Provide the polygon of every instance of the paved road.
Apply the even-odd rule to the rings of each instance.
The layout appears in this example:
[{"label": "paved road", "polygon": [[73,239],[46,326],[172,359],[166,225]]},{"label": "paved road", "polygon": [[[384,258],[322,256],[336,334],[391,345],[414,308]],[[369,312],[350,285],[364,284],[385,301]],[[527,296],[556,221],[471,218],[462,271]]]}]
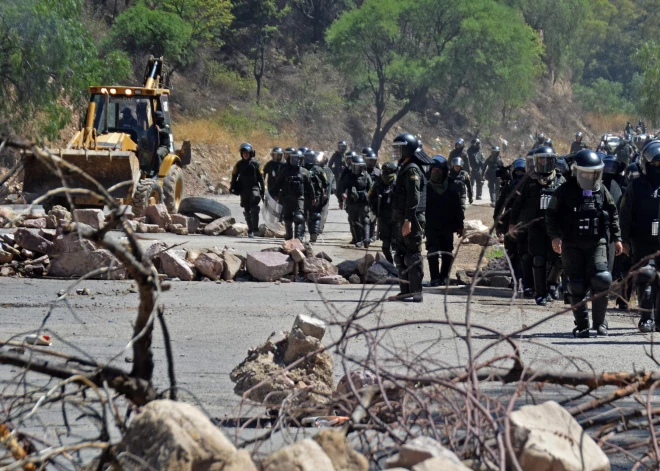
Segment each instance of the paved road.
[{"label": "paved road", "polygon": [[[248,349],[262,343],[272,331],[288,330],[297,314],[308,313],[329,320],[331,305],[339,317],[351,315],[362,299],[377,300],[385,296],[389,286],[375,286],[365,294],[362,286],[316,286],[312,284],[173,282],[171,290],[162,296],[174,348],[177,378],[181,387],[191,392],[212,415],[218,417],[237,412],[239,398],[233,394],[229,373],[245,356]],[[560,357],[581,358],[597,371],[623,371],[658,368],[645,354],[650,345],[649,337],[639,334],[635,327],[636,321],[626,313],[610,310],[610,333],[608,338],[578,340],[571,337],[572,315],[563,314],[534,329],[520,341],[524,364],[562,370],[568,363]],[[57,305],[46,325],[53,333],[101,360],[112,359],[129,340],[138,300],[136,294],[129,292],[131,281],[84,281],[79,285],[91,289],[92,296],[72,296],[69,307]],[[24,333],[37,328],[48,311],[58,292],[72,283],[64,280],[0,278],[0,339],[22,338]],[[472,322],[510,333],[524,325],[530,325],[564,306],[557,303],[541,309],[530,300],[512,302],[509,289],[477,288],[471,307]],[[450,319],[457,322],[465,320],[467,288],[453,287],[446,292],[443,288],[426,290],[424,304],[383,303],[378,311],[364,320],[365,325],[429,319]],[[466,357],[465,342],[448,328],[433,326],[415,326],[394,330],[384,341],[400,350],[407,348],[410,355],[428,348],[448,364],[461,365]],[[336,210],[330,212],[327,234],[315,250],[324,250],[337,259],[357,258],[361,252],[347,246],[345,213]],[[168,234],[160,238],[173,243],[185,240],[190,248],[228,245],[243,250],[253,250],[275,245],[272,240],[193,236],[182,238]],[[164,388],[167,384],[162,342],[158,333],[154,343],[156,362],[155,378],[158,386]],[[477,331],[474,340],[475,350],[492,341],[492,336]],[[361,356],[367,353],[366,343],[359,339],[352,347],[354,354]],[[56,338],[53,348],[73,352],[71,347]],[[13,372],[2,366],[0,370],[0,381],[6,381]],[[124,367],[130,352],[119,354],[115,363]],[[222,197],[240,217],[234,197]],[[339,330],[331,328],[326,340],[336,339]],[[490,353],[496,355],[510,352],[502,346]],[[343,374],[336,364],[336,378]]]}]

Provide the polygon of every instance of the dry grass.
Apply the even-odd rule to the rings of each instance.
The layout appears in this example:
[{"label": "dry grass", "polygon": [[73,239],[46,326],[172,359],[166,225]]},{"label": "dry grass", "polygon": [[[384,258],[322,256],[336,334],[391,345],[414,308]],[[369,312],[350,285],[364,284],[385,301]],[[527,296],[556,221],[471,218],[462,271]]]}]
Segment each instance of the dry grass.
[{"label": "dry grass", "polygon": [[610,131],[617,133],[622,133],[625,127],[627,120],[636,125],[637,119],[635,116],[622,113],[607,115],[592,113],[588,113],[584,118],[586,124],[593,130],[600,130],[602,133]]}]

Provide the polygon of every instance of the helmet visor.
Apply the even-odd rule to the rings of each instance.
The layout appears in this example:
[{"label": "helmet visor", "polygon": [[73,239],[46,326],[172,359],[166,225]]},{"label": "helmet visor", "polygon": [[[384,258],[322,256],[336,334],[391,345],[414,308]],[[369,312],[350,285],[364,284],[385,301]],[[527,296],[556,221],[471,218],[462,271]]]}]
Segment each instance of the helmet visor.
[{"label": "helmet visor", "polygon": [[273,152],[272,151],[271,156],[274,161],[280,162],[281,161],[283,157],[283,153],[276,152],[278,153]]},{"label": "helmet visor", "polygon": [[608,174],[615,175],[619,173],[619,163],[615,160],[613,159],[603,160],[604,165],[603,172],[604,174]]},{"label": "helmet visor", "polygon": [[534,169],[538,174],[542,174],[546,175],[552,173],[554,170],[556,165],[557,157],[555,154],[534,154],[533,157],[534,165]]},{"label": "helmet visor", "polygon": [[378,160],[377,157],[366,157],[365,160],[366,164],[368,168],[375,168]]},{"label": "helmet visor", "polygon": [[533,156],[529,155],[531,156],[526,156],[526,171],[529,172],[533,171],[534,169],[534,160]]},{"label": "helmet visor", "polygon": [[289,163],[294,166],[300,166],[302,158],[300,155],[293,153],[294,154],[290,154]]},{"label": "helmet visor", "polygon": [[593,191],[599,191],[603,174],[604,164],[601,163],[599,166],[593,167],[582,167],[575,165],[574,172],[576,178],[579,186],[584,190]]},{"label": "helmet visor", "polygon": [[451,162],[452,167],[458,166],[462,168],[463,164],[462,158],[458,157],[454,157]]},{"label": "helmet visor", "polygon": [[342,153],[346,152],[347,148],[347,145],[342,143],[338,144],[338,151]]},{"label": "helmet visor", "polygon": [[394,162],[399,162],[403,156],[403,147],[406,143],[402,143],[396,142],[392,144],[391,161]]},{"label": "helmet visor", "polygon": [[365,167],[365,164],[363,163],[353,163],[352,166],[352,170],[353,174],[358,175],[360,175],[363,171]]}]

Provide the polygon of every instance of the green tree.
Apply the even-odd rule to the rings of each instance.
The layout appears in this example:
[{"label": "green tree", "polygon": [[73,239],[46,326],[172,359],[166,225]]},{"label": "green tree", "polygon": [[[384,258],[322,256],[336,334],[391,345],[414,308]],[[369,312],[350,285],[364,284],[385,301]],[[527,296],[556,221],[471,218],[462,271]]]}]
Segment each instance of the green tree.
[{"label": "green tree", "polygon": [[574,85],[574,93],[585,110],[602,114],[629,113],[634,112],[634,106],[624,95],[624,86],[621,82],[609,81],[601,77],[586,85],[578,84]]},{"label": "green tree", "polygon": [[202,44],[208,44],[218,48],[224,44],[224,37],[233,20],[232,7],[231,0],[158,0],[157,5],[163,11],[175,13],[183,20],[191,26],[191,38],[196,41]]},{"label": "green tree", "polygon": [[110,50],[103,58],[82,23],[83,0],[6,0],[0,3],[0,114],[8,120],[13,130],[18,133],[33,132],[31,137],[40,141],[56,138],[61,129],[69,123],[71,115],[67,102],[77,107],[82,106],[88,85],[125,80],[130,72],[130,66],[125,54]]},{"label": "green tree", "polygon": [[129,54],[138,57],[142,60],[145,55],[163,56],[173,69],[182,68],[190,64],[194,57],[196,42],[193,38],[193,27],[176,13],[163,11],[152,10],[143,3],[138,3],[137,5],[126,10],[118,16],[112,28],[110,36],[111,43],[118,45]]},{"label": "green tree", "polygon": [[454,103],[460,98],[465,107],[479,100],[488,100],[489,107],[498,101],[503,106],[520,105],[531,93],[534,80],[540,69],[539,55],[541,51],[533,32],[513,10],[492,0],[366,0],[361,7],[344,13],[328,30],[327,41],[335,55],[338,64],[358,92],[369,91],[377,114],[371,145],[375,149],[379,149],[385,136],[396,123],[412,110],[424,110],[430,92],[444,93],[446,104]]},{"label": "green tree", "polygon": [[642,70],[642,76],[640,94],[637,104],[638,112],[643,116],[651,121],[654,128],[660,125],[660,95],[657,90],[660,90],[660,45],[654,42],[648,42],[641,47],[636,55],[637,63]]}]

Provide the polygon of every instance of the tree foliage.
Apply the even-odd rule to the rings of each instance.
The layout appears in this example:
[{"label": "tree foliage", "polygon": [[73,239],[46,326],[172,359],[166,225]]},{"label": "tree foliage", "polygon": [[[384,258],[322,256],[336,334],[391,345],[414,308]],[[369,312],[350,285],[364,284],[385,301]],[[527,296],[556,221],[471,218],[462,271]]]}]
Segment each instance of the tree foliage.
[{"label": "tree foliage", "polygon": [[655,42],[649,42],[640,48],[636,56],[636,60],[643,72],[642,77],[640,95],[638,98],[638,109],[640,113],[651,121],[654,127],[660,125],[660,95],[657,90],[660,90],[660,45]]},{"label": "tree foliage", "polygon": [[230,0],[158,0],[157,4],[160,9],[166,12],[176,13],[181,19],[190,25],[191,29],[191,38],[201,44],[206,44],[216,47],[220,47],[224,42],[224,38],[233,20],[232,8],[232,4]]},{"label": "tree foliage", "polygon": [[130,66],[125,54],[111,50],[101,57],[99,51],[81,22],[83,0],[6,0],[0,3],[0,97],[0,114],[8,118],[15,132],[36,132],[34,139],[55,138],[60,130],[70,121],[71,113],[65,100],[79,107],[89,84],[124,80],[130,72]]},{"label": "tree foliage", "polygon": [[366,0],[361,7],[345,12],[329,29],[327,39],[339,65],[359,92],[369,91],[376,111],[376,123],[372,139],[372,148],[378,149],[386,133],[404,116],[413,109],[423,109],[430,92],[444,93],[446,103],[451,104],[460,98],[464,106],[479,103],[487,108],[519,105],[531,95],[533,82],[541,69],[539,58],[541,50],[533,32],[509,7],[490,0]]}]

